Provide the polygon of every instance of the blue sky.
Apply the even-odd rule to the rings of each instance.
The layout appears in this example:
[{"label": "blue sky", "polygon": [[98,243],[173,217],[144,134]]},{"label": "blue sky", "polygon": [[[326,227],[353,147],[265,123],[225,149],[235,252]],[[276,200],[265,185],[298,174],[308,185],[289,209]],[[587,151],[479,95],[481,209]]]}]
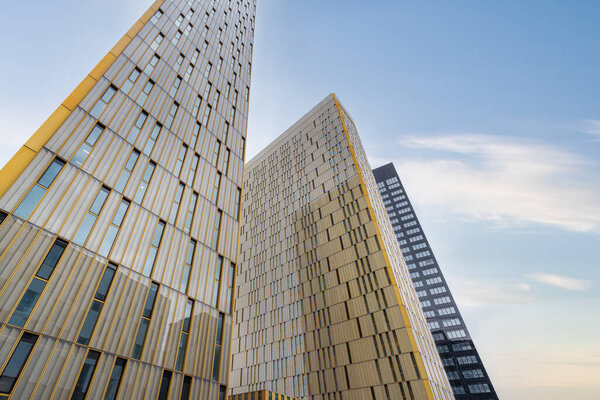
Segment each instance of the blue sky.
[{"label": "blue sky", "polygon": [[[248,157],[254,155],[329,93],[335,92],[355,120],[373,167],[394,161],[500,396],[506,399],[596,399],[600,397],[600,257],[598,253],[600,238],[600,3],[595,1],[541,1],[369,2],[349,0],[260,0],[257,17],[248,138]],[[90,0],[24,1],[5,0],[0,18],[0,50],[4,56],[0,68],[0,164],[4,164],[149,5],[148,0]]]}]

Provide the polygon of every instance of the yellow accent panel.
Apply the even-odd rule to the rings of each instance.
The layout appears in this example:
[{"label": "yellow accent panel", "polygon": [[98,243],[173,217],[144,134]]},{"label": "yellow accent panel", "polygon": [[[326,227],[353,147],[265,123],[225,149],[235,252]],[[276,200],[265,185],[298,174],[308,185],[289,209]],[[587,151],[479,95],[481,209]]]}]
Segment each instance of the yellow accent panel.
[{"label": "yellow accent panel", "polygon": [[24,145],[36,153],[37,154],[55,132],[62,124],[70,114],[71,112],[68,108],[61,104],[42,125],[29,139]]},{"label": "yellow accent panel", "polygon": [[76,88],[65,100],[63,104],[66,108],[72,112],[83,99],[89,92],[98,81],[94,79],[89,75],[84,78],[84,79]]},{"label": "yellow accent panel", "polygon": [[25,169],[35,156],[64,122],[75,108],[79,104],[127,46],[149,20],[156,11],[167,0],[157,0],[153,4],[125,35],[83,80],[29,139],[25,144],[8,162],[0,171],[0,198],[4,195],[8,189]]},{"label": "yellow accent panel", "polygon": [[4,194],[12,184],[25,169],[35,156],[37,153],[23,145],[17,152],[0,171],[0,193]]},{"label": "yellow accent panel", "polygon": [[110,67],[117,57],[110,52],[103,57],[103,58],[90,73],[89,76],[96,81],[99,81],[104,74]]},{"label": "yellow accent panel", "polygon": [[386,250],[384,244],[375,213],[372,206],[367,187],[363,179],[360,166],[344,120],[340,105],[334,92],[332,95],[341,121],[344,132],[357,172],[367,203],[368,210],[374,225],[378,239],[381,244],[381,250],[385,260],[389,275],[399,307],[407,333],[415,358],[419,371],[426,393],[428,399],[435,399],[428,376],[419,352],[414,334],[406,308],[401,296],[393,271],[391,268],[391,262]]}]

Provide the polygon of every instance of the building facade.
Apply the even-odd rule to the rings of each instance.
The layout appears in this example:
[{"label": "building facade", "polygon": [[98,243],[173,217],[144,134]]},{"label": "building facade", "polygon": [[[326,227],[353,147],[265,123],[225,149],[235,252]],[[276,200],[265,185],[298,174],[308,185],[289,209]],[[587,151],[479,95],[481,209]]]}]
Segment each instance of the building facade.
[{"label": "building facade", "polygon": [[255,8],[255,0],[157,0],[0,172],[0,399],[94,399],[224,399],[227,393],[235,275],[238,252],[239,223]]},{"label": "building facade", "polygon": [[456,398],[462,400],[493,400],[498,399],[492,384],[467,328],[417,217],[393,164],[389,163],[373,170],[373,174],[377,183],[399,244],[420,302]]},{"label": "building facade", "polygon": [[262,390],[267,390],[303,400],[428,399],[452,399],[453,395],[393,232],[354,123],[334,95],[330,95],[248,163],[246,168],[236,305],[232,353],[231,389],[233,395]]}]

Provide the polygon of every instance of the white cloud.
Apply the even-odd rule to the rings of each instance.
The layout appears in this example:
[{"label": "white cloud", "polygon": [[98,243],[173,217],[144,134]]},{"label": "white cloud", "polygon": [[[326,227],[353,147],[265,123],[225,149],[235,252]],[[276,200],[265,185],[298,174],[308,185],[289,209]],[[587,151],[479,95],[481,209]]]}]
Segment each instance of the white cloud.
[{"label": "white cloud", "polygon": [[450,212],[476,219],[492,221],[501,226],[518,224],[533,223],[557,226],[567,230],[583,232],[600,231],[600,187],[592,174],[596,165],[592,162],[559,148],[498,136],[475,134],[455,134],[441,136],[421,135],[402,138],[399,143],[405,148],[414,148],[418,153],[436,151],[433,155],[427,154],[427,158],[398,158],[393,161],[413,202],[425,207],[441,207],[446,215]]},{"label": "white cloud", "polygon": [[591,285],[589,281],[572,278],[564,276],[551,274],[541,273],[534,273],[526,275],[526,276],[531,279],[538,282],[549,285],[569,290],[578,291],[585,291],[589,289]]},{"label": "white cloud", "polygon": [[476,306],[506,304],[521,304],[533,302],[534,298],[529,292],[528,285],[521,283],[503,283],[474,279],[455,279],[452,283],[452,292],[459,305],[464,306]]},{"label": "white cloud", "polygon": [[600,135],[600,120],[594,119],[590,119],[586,120],[583,120],[584,126],[585,124],[583,131],[586,133],[596,135]]}]

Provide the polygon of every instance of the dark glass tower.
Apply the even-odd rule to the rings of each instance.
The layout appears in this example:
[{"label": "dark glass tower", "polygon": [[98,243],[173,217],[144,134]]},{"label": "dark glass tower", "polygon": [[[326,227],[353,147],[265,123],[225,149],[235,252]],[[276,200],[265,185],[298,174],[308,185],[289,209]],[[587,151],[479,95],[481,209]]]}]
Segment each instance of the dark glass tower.
[{"label": "dark glass tower", "polygon": [[498,398],[480,357],[438,264],[393,164],[391,163],[372,170],[380,191],[412,280],[454,393],[457,400],[492,400]]}]

